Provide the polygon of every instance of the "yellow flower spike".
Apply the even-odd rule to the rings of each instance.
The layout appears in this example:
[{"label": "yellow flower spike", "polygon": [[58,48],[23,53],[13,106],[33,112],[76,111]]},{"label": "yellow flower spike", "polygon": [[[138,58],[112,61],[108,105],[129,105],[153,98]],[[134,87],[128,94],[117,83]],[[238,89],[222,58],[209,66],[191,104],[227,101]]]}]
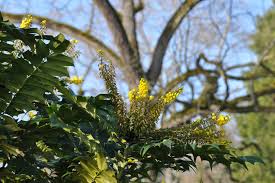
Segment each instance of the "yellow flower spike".
[{"label": "yellow flower spike", "polygon": [[80,77],[76,76],[72,76],[72,77],[68,79],[68,81],[69,83],[79,85],[83,83],[83,79]]},{"label": "yellow flower spike", "polygon": [[20,28],[25,29],[26,29],[30,28],[32,21],[32,16],[30,15],[28,15],[24,18],[23,19],[20,25]]},{"label": "yellow flower spike", "polygon": [[32,119],[36,117],[36,113],[33,111],[29,111],[28,114],[31,120]]},{"label": "yellow flower spike", "polygon": [[222,126],[226,124],[230,121],[230,117],[227,115],[221,115],[223,114],[219,115],[215,121],[217,125]]},{"label": "yellow flower spike", "polygon": [[172,103],[178,96],[179,95],[183,92],[183,89],[181,88],[177,89],[176,91],[172,91],[165,94],[162,98],[164,103],[167,104]]},{"label": "yellow flower spike", "polygon": [[130,102],[134,100],[135,100],[136,96],[136,89],[135,88],[131,90],[128,92],[128,95]]},{"label": "yellow flower spike", "polygon": [[141,78],[138,88],[138,94],[140,98],[146,98],[148,96],[149,86],[148,82],[143,78]]},{"label": "yellow flower spike", "polygon": [[47,21],[45,20],[44,20],[40,22],[40,24],[42,28],[46,28]]}]

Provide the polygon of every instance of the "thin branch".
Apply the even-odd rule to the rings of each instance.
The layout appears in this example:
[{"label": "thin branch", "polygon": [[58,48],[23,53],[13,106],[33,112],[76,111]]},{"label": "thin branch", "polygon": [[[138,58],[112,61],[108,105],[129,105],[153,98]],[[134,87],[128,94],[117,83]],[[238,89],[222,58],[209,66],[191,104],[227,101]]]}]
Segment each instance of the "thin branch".
[{"label": "thin branch", "polygon": [[138,4],[134,6],[134,12],[135,14],[143,10],[144,8],[144,0],[139,0]]},{"label": "thin branch", "polygon": [[163,91],[167,92],[170,91],[176,87],[176,86],[185,81],[189,78],[193,76],[196,76],[200,74],[208,74],[207,71],[203,70],[199,68],[195,68],[197,69],[190,70],[177,77],[169,82],[168,83],[166,86],[165,90]]},{"label": "thin branch", "polygon": [[182,21],[186,16],[198,3],[202,1],[203,0],[186,0],[186,1],[182,3],[178,9],[175,12],[166,25],[162,33],[157,42],[152,59],[150,67],[147,73],[147,77],[149,80],[152,86],[155,85],[155,84],[158,79],[160,74],[161,74],[163,59],[167,49],[170,40]]},{"label": "thin branch", "polygon": [[[189,120],[196,115],[198,115],[196,108],[197,107],[201,114],[208,114],[211,112],[211,108],[218,108],[218,110],[221,105],[223,106],[223,111],[233,113],[242,113],[255,112],[255,106],[252,100],[251,94],[249,94],[244,96],[238,97],[230,101],[226,101],[215,98],[211,100],[211,106],[199,105],[198,104],[199,100],[195,100],[191,103],[187,103],[180,101],[176,101],[181,103],[184,105],[184,110],[176,112],[166,121],[171,121],[170,127],[175,125],[178,126],[183,124],[187,121]],[[271,88],[256,92],[255,92],[253,97],[257,98],[265,96],[270,95],[275,93],[275,88]],[[258,105],[257,107],[257,111],[260,112],[270,113],[271,112],[275,112],[275,107],[271,106],[262,106]]]}]

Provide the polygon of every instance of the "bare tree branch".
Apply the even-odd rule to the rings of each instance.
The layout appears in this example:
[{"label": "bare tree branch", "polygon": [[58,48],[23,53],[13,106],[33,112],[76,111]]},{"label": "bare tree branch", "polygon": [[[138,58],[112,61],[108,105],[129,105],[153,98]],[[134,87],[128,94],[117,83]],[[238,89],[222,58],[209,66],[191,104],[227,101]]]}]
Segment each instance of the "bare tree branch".
[{"label": "bare tree branch", "polygon": [[131,67],[132,72],[136,74],[136,79],[137,81],[140,77],[144,77],[144,74],[140,61],[136,59],[134,51],[128,39],[127,34],[123,26],[119,16],[117,12],[108,0],[94,0],[95,4],[96,4],[103,14],[111,31],[113,35],[114,40],[118,47],[123,58],[127,64],[127,65]]},{"label": "bare tree branch", "polygon": [[144,9],[144,0],[140,0],[137,2],[139,3],[135,5],[134,8],[134,13],[137,13]]},{"label": "bare tree branch", "polygon": [[123,8],[122,15],[123,25],[125,29],[129,42],[134,52],[134,56],[136,60],[136,62],[139,62],[139,52],[137,40],[136,31],[136,26],[135,13],[135,9],[133,0],[123,0]]},{"label": "bare tree branch", "polygon": [[196,76],[200,74],[208,74],[208,72],[203,70],[199,68],[195,68],[197,69],[190,70],[177,77],[169,82],[168,83],[166,86],[166,89],[165,87],[164,92],[166,92],[170,91],[176,87],[176,86],[185,81],[189,78],[193,76]]},{"label": "bare tree branch", "polygon": [[[228,112],[233,113],[242,113],[255,112],[255,106],[253,102],[253,97],[257,98],[257,99],[264,96],[270,95],[275,93],[275,88],[270,88],[260,91],[254,93],[254,94],[252,98],[251,94],[239,97],[236,98],[230,101],[226,101],[218,99],[217,98],[211,99],[211,104],[209,105],[197,104],[201,102],[199,99],[194,100],[192,103],[188,103],[180,101],[177,101],[185,106],[183,110],[172,114],[170,118],[165,120],[166,122],[166,127],[170,126],[169,127],[181,125],[187,122],[193,117],[200,114],[209,114],[213,108],[219,109]],[[267,113],[275,111],[275,107],[271,106],[262,106],[258,105],[257,108],[258,111]],[[221,109],[220,106],[224,107]],[[200,111],[198,114],[198,110]],[[197,110],[195,109],[198,108]],[[167,122],[172,122],[170,123]]]},{"label": "bare tree branch", "polygon": [[190,11],[194,7],[200,2],[203,0],[186,0],[185,2],[180,5],[180,6],[175,12],[166,25],[162,33],[157,42],[152,59],[150,67],[147,73],[147,77],[153,86],[156,82],[158,78],[161,73],[163,60],[168,44],[174,33],[177,29],[181,22],[184,18]]},{"label": "bare tree branch", "polygon": [[[237,68],[244,68],[248,66],[255,66],[261,67],[263,66],[251,63],[247,64],[240,64],[224,69],[222,62],[217,61],[208,59],[205,54],[201,53],[195,62],[196,67],[191,70],[187,71],[169,82],[164,90],[165,91],[169,91],[176,87],[179,83],[187,82],[189,78],[194,76],[197,77],[202,76],[205,78],[203,88],[198,97],[194,98],[189,102],[179,100],[175,101],[183,105],[183,110],[172,114],[170,118],[164,120],[166,127],[169,126],[169,127],[182,124],[188,122],[193,117],[197,115],[204,115],[209,113],[214,110],[221,110],[233,113],[243,113],[259,111],[260,112],[275,112],[275,106],[262,106],[257,102],[260,97],[267,96],[271,95],[275,93],[275,88],[271,86],[261,91],[256,91],[250,88],[251,92],[247,95],[242,96],[229,100],[229,80],[242,81],[247,81],[254,82],[254,80],[263,78],[273,76],[273,73],[268,72],[258,73],[251,73],[243,74],[240,76],[234,76],[227,73],[227,72]],[[218,87],[221,87],[218,83],[218,78],[220,78],[222,77],[225,82],[225,97],[221,100],[217,95]],[[201,61],[216,67],[216,69],[211,70],[204,68],[205,64],[202,64]],[[167,123],[169,120],[171,123]]]}]

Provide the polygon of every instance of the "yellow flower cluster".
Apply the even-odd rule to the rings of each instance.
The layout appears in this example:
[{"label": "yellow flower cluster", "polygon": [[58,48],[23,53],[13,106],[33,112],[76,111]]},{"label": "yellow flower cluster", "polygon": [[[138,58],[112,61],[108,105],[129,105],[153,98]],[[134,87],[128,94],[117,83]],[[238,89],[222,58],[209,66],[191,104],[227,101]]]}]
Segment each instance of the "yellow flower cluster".
[{"label": "yellow flower cluster", "polygon": [[104,53],[103,50],[99,49],[98,48],[97,52],[100,57],[104,57]]},{"label": "yellow flower cluster", "polygon": [[121,139],[121,143],[126,144],[128,142],[124,139]]},{"label": "yellow flower cluster", "polygon": [[31,120],[32,119],[36,117],[36,113],[33,111],[29,111],[28,114]]},{"label": "yellow flower cluster", "polygon": [[175,91],[173,91],[169,92],[162,97],[163,101],[165,104],[169,104],[173,102],[178,96],[179,95],[184,91],[182,90],[184,89],[180,88]]},{"label": "yellow flower cluster", "polygon": [[[137,100],[146,99],[148,97],[149,89],[149,85],[147,81],[143,78],[142,77],[139,83],[138,88],[134,88],[128,92],[128,96],[130,101]],[[154,98],[154,96],[149,96],[149,100],[153,100]]]},{"label": "yellow flower cluster", "polygon": [[78,85],[82,83],[83,81],[84,80],[80,77],[76,76],[72,76],[72,77],[68,79],[68,81],[69,83]]},{"label": "yellow flower cluster", "polygon": [[135,88],[131,90],[128,92],[128,94],[129,100],[132,101],[136,98],[135,95],[136,95],[135,92],[136,94],[136,89]]},{"label": "yellow flower cluster", "polygon": [[230,121],[230,119],[229,115],[223,115],[221,114],[217,116],[215,113],[212,113],[211,116],[211,118],[217,125],[222,126],[226,124]]},{"label": "yellow flower cluster", "polygon": [[40,24],[42,28],[46,28],[47,21],[45,20],[44,20],[40,22]]},{"label": "yellow flower cluster", "polygon": [[138,160],[132,157],[128,158],[127,157],[127,162],[131,164],[139,162],[138,161]]},{"label": "yellow flower cluster", "polygon": [[32,21],[32,16],[31,15],[27,15],[22,21],[20,25],[20,28],[25,29],[30,28]]},{"label": "yellow flower cluster", "polygon": [[143,78],[141,78],[138,88],[138,94],[140,98],[146,98],[148,96],[149,86],[147,81]]}]

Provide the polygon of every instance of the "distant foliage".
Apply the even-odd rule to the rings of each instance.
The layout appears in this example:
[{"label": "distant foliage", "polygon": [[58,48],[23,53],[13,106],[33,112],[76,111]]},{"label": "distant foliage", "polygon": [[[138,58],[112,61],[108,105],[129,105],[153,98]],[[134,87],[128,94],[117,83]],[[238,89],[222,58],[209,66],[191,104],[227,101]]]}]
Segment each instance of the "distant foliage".
[{"label": "distant foliage", "polygon": [[[274,159],[275,148],[274,143],[275,137],[274,133],[275,129],[275,113],[256,113],[243,114],[237,116],[238,126],[243,141],[241,147],[243,154],[251,154],[259,156],[267,163],[265,165],[257,166],[249,166],[250,170],[244,175],[240,168],[237,165],[233,170],[233,177],[241,182],[254,183],[262,182],[263,183],[275,182],[275,157]],[[274,91],[275,81],[275,61],[274,63],[275,55],[274,39],[275,33],[275,26],[273,22],[275,21],[275,13],[274,6],[263,15],[264,16],[258,18],[256,32],[252,36],[251,42],[252,42],[251,48],[256,53],[258,57],[262,57],[263,54],[266,59],[262,62],[265,64],[265,68],[259,67],[247,73],[248,74],[256,73],[260,75],[265,74],[267,70],[274,73],[269,76],[254,81],[254,91],[261,91],[269,88]],[[258,102],[261,106],[275,107],[275,94],[261,97]],[[247,90],[250,86],[247,82]]]},{"label": "distant foliage", "polygon": [[0,131],[0,176],[1,182],[92,182],[100,183],[131,182],[140,182],[150,178],[149,174],[151,170],[159,172],[166,168],[183,171],[196,168],[196,157],[209,162],[211,166],[218,163],[225,164],[228,168],[234,162],[246,167],[246,162],[254,163],[262,161],[256,157],[244,157],[235,155],[223,135],[223,125],[230,119],[217,113],[178,128],[168,129],[156,129],[155,125],[164,107],[173,101],[182,90],[171,91],[161,96],[149,97],[149,85],[145,79],[141,79],[139,86],[135,89],[130,91],[130,108],[128,109],[116,86],[114,69],[111,63],[104,60],[104,56],[100,56],[99,69],[101,75],[105,81],[108,93],[89,97],[75,95],[68,87],[69,83],[79,84],[83,81],[78,77],[69,78],[67,67],[73,66],[73,45],[75,41],[70,42],[61,34],[54,36],[45,34],[46,22],[41,22],[41,28],[31,28],[31,16],[26,17],[19,28],[0,17]]}]

